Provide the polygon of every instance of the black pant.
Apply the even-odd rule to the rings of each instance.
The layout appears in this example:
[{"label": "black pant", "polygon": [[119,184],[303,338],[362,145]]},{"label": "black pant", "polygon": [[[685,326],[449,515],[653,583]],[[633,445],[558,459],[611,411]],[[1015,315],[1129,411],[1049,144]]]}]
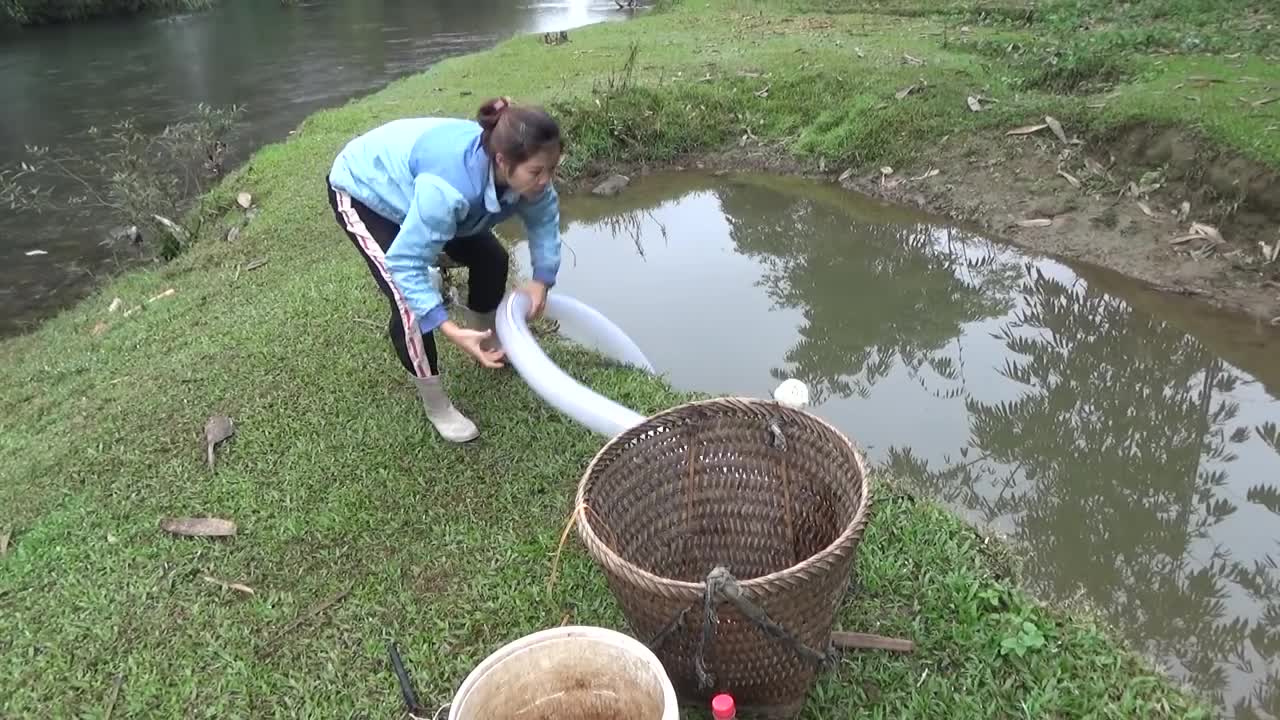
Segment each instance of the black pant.
[{"label": "black pant", "polygon": [[[378,214],[344,192],[335,190],[329,186],[328,196],[337,220],[364,259],[377,285],[390,302],[391,312],[388,329],[392,344],[401,363],[410,374],[419,377],[439,374],[438,354],[432,333],[419,333],[415,317],[387,269],[385,253],[401,229],[398,224]],[[451,258],[468,269],[468,307],[475,312],[484,313],[496,310],[505,292],[509,267],[507,252],[491,232],[486,231],[477,235],[453,238],[445,244],[443,250]]]}]

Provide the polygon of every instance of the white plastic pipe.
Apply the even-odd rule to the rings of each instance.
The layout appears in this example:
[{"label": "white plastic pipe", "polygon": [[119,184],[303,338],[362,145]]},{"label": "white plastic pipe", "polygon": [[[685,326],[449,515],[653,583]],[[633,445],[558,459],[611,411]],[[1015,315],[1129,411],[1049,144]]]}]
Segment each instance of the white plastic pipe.
[{"label": "white plastic pipe", "polygon": [[[507,294],[499,306],[496,317],[496,330],[508,360],[536,394],[549,404],[594,432],[612,437],[640,423],[644,417],[589,389],[568,375],[545,354],[528,328],[529,297],[521,291]],[[653,373],[653,367],[633,341],[620,329],[599,312],[572,298],[558,293],[550,293],[548,297],[545,312],[549,318],[563,322],[580,324],[602,345],[605,353],[620,361]]]}]

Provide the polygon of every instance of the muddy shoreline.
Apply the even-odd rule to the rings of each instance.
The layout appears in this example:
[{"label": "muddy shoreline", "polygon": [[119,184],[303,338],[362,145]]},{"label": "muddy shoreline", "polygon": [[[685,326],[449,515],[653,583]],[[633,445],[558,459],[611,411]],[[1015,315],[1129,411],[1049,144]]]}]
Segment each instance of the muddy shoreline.
[{"label": "muddy shoreline", "polygon": [[[935,214],[982,231],[988,237],[1047,256],[1102,267],[1147,284],[1153,290],[1187,296],[1250,319],[1254,325],[1280,334],[1280,260],[1268,262],[1262,246],[1280,243],[1280,178],[1261,166],[1203,148],[1193,136],[1175,131],[1136,127],[1101,141],[1059,143],[1048,130],[1025,136],[970,136],[943,141],[934,155],[903,167],[853,172],[804,161],[773,145],[741,145],[683,157],[662,164],[594,165],[564,186],[569,193],[588,192],[609,175],[619,173],[635,178],[662,170],[695,169],[708,172],[761,171],[788,174],[840,184],[845,189]],[[1218,231],[1220,237],[1188,237],[1195,222]]]}]

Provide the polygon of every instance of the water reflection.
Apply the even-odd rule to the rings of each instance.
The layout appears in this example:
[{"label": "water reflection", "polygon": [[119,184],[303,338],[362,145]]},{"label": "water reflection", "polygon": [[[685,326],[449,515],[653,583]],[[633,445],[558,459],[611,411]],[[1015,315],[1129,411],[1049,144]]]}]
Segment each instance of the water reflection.
[{"label": "water reflection", "polygon": [[1272,669],[1280,643],[1280,555],[1276,548],[1280,494],[1280,403],[1248,368],[1269,368],[1280,349],[1274,337],[1228,362],[1203,342],[1113,293],[1142,291],[1113,283],[1106,293],[1058,263],[1035,261],[966,233],[816,185],[666,176],[640,184],[624,208],[590,199],[569,207],[571,255],[560,288],[595,305],[626,328],[677,386],[711,392],[762,395],[782,376],[801,376],[816,392],[820,412],[869,449],[873,459],[983,523],[1007,533],[1022,550],[1028,577],[1040,591],[1057,598],[1083,597],[1146,651],[1243,718],[1277,716],[1280,678]]}]

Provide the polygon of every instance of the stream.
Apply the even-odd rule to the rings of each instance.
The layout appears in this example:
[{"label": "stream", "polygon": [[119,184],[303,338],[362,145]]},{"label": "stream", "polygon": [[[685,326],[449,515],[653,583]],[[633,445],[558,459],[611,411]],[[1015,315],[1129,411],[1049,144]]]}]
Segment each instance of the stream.
[{"label": "stream", "polygon": [[[1182,298],[1153,292],[1110,272],[1030,256],[943,221],[817,183],[787,178],[670,173],[643,177],[617,199],[575,198],[567,202],[564,264],[557,290],[590,304],[626,330],[665,377],[684,390],[767,397],[782,379],[795,376],[810,385],[816,413],[843,429],[878,467],[1013,542],[1033,592],[1062,602],[1081,595],[1140,650],[1221,702],[1228,717],[1249,718],[1280,715],[1280,677],[1273,671],[1280,648],[1280,362],[1280,337],[1273,331]],[[527,250],[515,253],[527,274]]]},{"label": "stream", "polygon": [[[243,105],[246,113],[228,167],[265,143],[281,140],[309,114],[375,91],[397,78],[422,71],[440,59],[485,49],[514,34],[559,30],[628,17],[610,0],[429,0],[311,0],[289,8],[274,0],[221,0],[213,10],[172,16],[133,18],[16,31],[0,30],[0,169],[13,168],[27,157],[25,146],[45,146],[90,158],[103,147],[88,131],[96,127],[105,132],[120,119],[132,119],[141,128],[155,131],[190,117],[200,102],[216,107]],[[15,213],[7,209],[0,217],[0,337],[27,331],[47,317],[83,298],[105,275],[120,269],[111,249],[100,244],[118,222],[103,212]]]}]

